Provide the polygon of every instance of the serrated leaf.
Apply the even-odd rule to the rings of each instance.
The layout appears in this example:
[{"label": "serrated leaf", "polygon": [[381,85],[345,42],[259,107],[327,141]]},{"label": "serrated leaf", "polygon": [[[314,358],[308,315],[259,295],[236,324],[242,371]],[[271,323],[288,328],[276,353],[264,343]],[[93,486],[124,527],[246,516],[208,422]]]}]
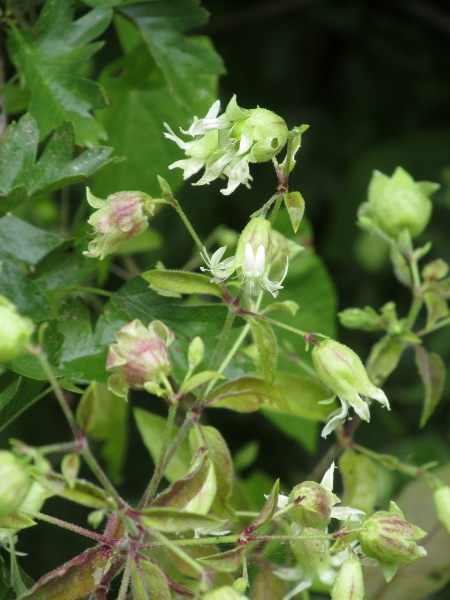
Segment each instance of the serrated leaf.
[{"label": "serrated leaf", "polygon": [[208,567],[221,572],[233,572],[242,567],[243,561],[246,553],[246,549],[244,546],[240,546],[231,550],[198,559],[200,563],[201,563]]},{"label": "serrated leaf", "polygon": [[167,579],[161,569],[155,564],[149,560],[140,559],[132,564],[132,576],[131,580],[133,589],[134,597],[138,600],[171,600],[171,595]]},{"label": "serrated leaf", "polygon": [[201,274],[179,271],[171,271],[151,270],[145,272],[141,275],[145,280],[161,289],[173,292],[177,292],[183,294],[207,294],[222,297],[223,295],[222,289],[219,284],[212,283],[209,278]]},{"label": "serrated leaf", "polygon": [[296,233],[303,217],[305,209],[305,202],[300,192],[294,191],[295,192],[285,193],[283,196],[286,208],[290,218],[294,233]]},{"label": "serrated leaf", "polygon": [[151,529],[168,533],[177,533],[190,530],[202,528],[207,530],[216,528],[224,522],[222,520],[206,515],[184,512],[168,508],[152,508],[140,512],[140,519],[144,528],[151,531]]},{"label": "serrated leaf", "polygon": [[221,58],[203,38],[184,36],[186,30],[203,26],[208,21],[208,12],[199,6],[198,0],[171,0],[170,3],[157,2],[121,7],[118,11],[135,22],[141,31],[143,38],[169,89],[178,103],[192,115],[197,114],[199,98],[210,89],[212,78],[224,72]]},{"label": "serrated leaf", "polygon": [[253,412],[258,410],[261,404],[270,400],[270,395],[268,391],[266,382],[261,378],[250,376],[244,376],[217,386],[206,398],[204,404],[211,407],[218,408],[227,408],[238,412],[247,413]]},{"label": "serrated leaf", "polygon": [[277,365],[278,349],[277,339],[270,325],[260,319],[248,317],[246,319],[250,326],[255,344],[260,358],[262,368],[267,385],[270,386],[273,382]]},{"label": "serrated leaf", "polygon": [[72,559],[63,566],[48,573],[39,579],[35,586],[28,592],[20,596],[20,600],[66,600],[75,600],[84,598],[95,591],[110,568],[112,559],[117,550],[103,545],[99,547],[89,549]]},{"label": "serrated leaf", "polygon": [[44,474],[39,472],[35,469],[30,467],[33,476],[42,486],[50,491],[54,494],[81,505],[96,509],[98,508],[111,507],[111,498],[104,490],[85,480],[78,479],[70,486],[67,482],[64,477],[55,473],[48,473]]},{"label": "serrated leaf", "polygon": [[10,55],[18,70],[23,87],[32,94],[28,110],[38,123],[41,137],[46,136],[50,130],[66,121],[74,122],[77,143],[81,145],[95,145],[99,140],[105,138],[104,130],[92,117],[92,109],[104,106],[105,102],[101,88],[96,82],[82,78],[78,75],[80,70],[96,51],[102,46],[98,43],[90,43],[105,30],[109,23],[112,15],[110,10],[100,7],[88,12],[73,23],[74,8],[64,0],[47,0],[33,29],[29,30],[10,28],[8,40]]},{"label": "serrated leaf", "polygon": [[425,388],[425,395],[423,408],[420,422],[420,426],[423,427],[434,412],[439,401],[442,395],[446,374],[446,369],[445,364],[441,357],[436,353],[428,353],[425,349],[420,346],[415,346],[415,360],[421,378]]},{"label": "serrated leaf", "polygon": [[[151,456],[155,465],[157,461],[162,442],[166,419],[139,408],[135,408],[133,412],[139,432],[145,445]],[[191,460],[191,455],[188,442],[184,440],[169,463],[165,472],[165,477],[170,481],[174,481],[184,478],[189,469]],[[174,427],[172,433],[171,440],[172,442],[178,432],[178,428]]]},{"label": "serrated leaf", "polygon": [[49,193],[66,186],[83,181],[103,166],[118,159],[110,159],[112,148],[108,147],[91,148],[73,158],[75,144],[73,124],[67,122],[60,125],[51,135],[38,159],[39,130],[36,121],[30,114],[26,113],[18,122],[11,123],[6,130],[0,145],[0,158],[2,166],[0,173],[0,210],[4,212],[11,210],[24,201]]},{"label": "serrated leaf", "polygon": [[14,514],[0,516],[0,529],[4,529],[19,530],[30,527],[37,524],[32,519],[19,512],[13,513]]}]

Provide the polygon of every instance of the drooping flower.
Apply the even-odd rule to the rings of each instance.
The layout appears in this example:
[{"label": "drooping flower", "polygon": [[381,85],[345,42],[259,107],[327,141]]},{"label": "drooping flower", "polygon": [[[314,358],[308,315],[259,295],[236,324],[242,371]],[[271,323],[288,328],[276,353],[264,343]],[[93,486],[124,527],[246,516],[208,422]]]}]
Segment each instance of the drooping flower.
[{"label": "drooping flower", "polygon": [[128,393],[128,389],[145,389],[147,384],[159,384],[162,379],[171,372],[172,364],[169,356],[168,347],[173,340],[173,332],[160,321],[152,321],[147,329],[138,318],[123,327],[116,334],[116,343],[110,344],[106,365],[106,369],[114,374],[108,378],[108,388],[117,395],[126,398]]},{"label": "drooping flower", "polygon": [[324,438],[332,431],[347,417],[351,405],[355,411],[365,422],[370,420],[369,406],[365,399],[374,399],[390,410],[389,402],[383,391],[372,384],[360,359],[350,348],[331,339],[325,339],[312,349],[312,360],[319,377],[332,391],[334,395],[340,399],[341,407],[329,415],[329,421],[321,433]]},{"label": "drooping flower", "polygon": [[94,229],[96,234],[93,240],[89,243],[88,248],[83,254],[92,258],[100,257],[100,259],[116,251],[120,244],[143,233],[148,226],[148,218],[144,213],[153,214],[153,205],[151,197],[140,191],[128,191],[118,192],[109,196],[105,200],[95,197],[87,188],[87,201],[92,207],[97,209],[87,221]]},{"label": "drooping flower", "polygon": [[235,256],[222,260],[227,247],[221,247],[209,258],[206,248],[201,255],[208,268],[201,267],[201,271],[210,271],[213,277],[210,281],[218,283],[225,281],[235,272],[245,294],[250,297],[259,295],[262,291],[269,291],[275,298],[278,294],[279,290],[283,289],[282,283],[287,273],[288,267],[288,260],[286,256],[285,271],[279,282],[270,282],[269,275],[271,264],[270,258],[272,250],[270,222],[263,218],[257,217],[251,219],[240,236]]},{"label": "drooping flower", "polygon": [[220,102],[216,101],[203,119],[196,119],[187,131],[181,130],[185,134],[196,139],[187,142],[178,137],[165,122],[168,133],[164,133],[165,137],[175,142],[185,153],[188,158],[177,161],[168,168],[182,168],[184,172],[183,176],[186,180],[205,166],[205,173],[195,185],[209,184],[213,179],[228,177],[228,186],[220,191],[227,196],[231,193],[242,183],[248,187],[252,179],[249,169],[249,163],[265,162],[274,157],[283,147],[287,139],[288,130],[284,120],[271,111],[261,108],[246,110],[237,105],[234,95],[224,113],[218,117]]}]

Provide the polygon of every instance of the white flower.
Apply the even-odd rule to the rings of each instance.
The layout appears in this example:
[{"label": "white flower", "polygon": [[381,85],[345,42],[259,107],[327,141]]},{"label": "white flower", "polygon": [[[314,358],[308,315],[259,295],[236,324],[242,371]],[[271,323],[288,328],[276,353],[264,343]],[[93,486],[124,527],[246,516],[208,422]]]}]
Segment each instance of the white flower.
[{"label": "white flower", "polygon": [[234,257],[229,258],[221,261],[221,259],[226,250],[226,246],[220,248],[209,258],[206,248],[204,247],[201,256],[209,268],[200,267],[200,271],[209,271],[214,277],[209,281],[216,283],[220,283],[227,279],[235,270],[234,263]]},{"label": "white flower", "polygon": [[194,140],[186,142],[176,135],[166,123],[163,124],[169,132],[164,133],[166,138],[175,142],[185,153],[188,158],[177,161],[170,165],[169,169],[178,168],[183,169],[183,176],[186,180],[205,166],[205,173],[195,185],[209,184],[213,179],[228,177],[228,186],[220,191],[225,195],[230,195],[241,183],[249,187],[249,183],[252,179],[249,169],[249,163],[268,161],[276,155],[285,144],[288,132],[285,122],[272,112],[261,108],[246,110],[237,105],[234,95],[224,113],[218,117],[220,102],[216,101],[203,119],[194,118],[194,121],[187,131],[181,130],[185,135],[192,136]]},{"label": "white flower", "polygon": [[271,282],[267,276],[270,266],[266,260],[266,254],[263,246],[259,245],[255,253],[250,243],[245,244],[245,253],[240,280],[246,294],[251,297],[256,295],[265,290],[269,291],[275,298],[278,294],[279,290],[283,289],[282,283],[287,273],[288,267],[288,260],[286,260],[286,265],[284,273],[282,277],[278,283]]}]

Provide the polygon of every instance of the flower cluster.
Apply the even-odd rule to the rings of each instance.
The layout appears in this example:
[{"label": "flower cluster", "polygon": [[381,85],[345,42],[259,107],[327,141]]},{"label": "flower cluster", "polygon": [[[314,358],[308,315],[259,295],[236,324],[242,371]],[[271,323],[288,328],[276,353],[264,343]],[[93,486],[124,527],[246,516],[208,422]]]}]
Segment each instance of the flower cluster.
[{"label": "flower cluster", "polygon": [[362,420],[369,421],[370,417],[369,404],[364,400],[367,398],[376,400],[389,409],[389,402],[383,391],[372,384],[360,359],[350,348],[331,339],[325,339],[313,348],[312,353],[313,363],[318,374],[321,379],[341,401],[341,408],[329,414],[329,421],[321,433],[324,438],[339,425],[347,416],[349,408],[351,405]]},{"label": "flower cluster", "polygon": [[202,257],[208,268],[201,267],[201,271],[210,271],[213,277],[210,281],[218,283],[223,282],[236,272],[240,283],[246,295],[250,297],[258,295],[265,290],[270,292],[275,298],[278,294],[279,290],[283,289],[282,283],[287,273],[288,265],[288,255],[286,259],[284,274],[278,282],[272,282],[269,278],[269,273],[271,266],[271,256],[273,252],[270,223],[265,218],[255,217],[247,225],[240,236],[235,256],[222,260],[226,247],[219,248],[210,258],[205,248]]},{"label": "flower cluster", "polygon": [[204,167],[206,171],[196,185],[208,184],[219,177],[228,177],[228,186],[220,191],[226,195],[230,194],[242,183],[248,187],[252,178],[249,171],[249,163],[265,162],[274,157],[286,143],[288,132],[286,124],[282,118],[267,109],[259,108],[247,110],[238,106],[234,95],[224,113],[218,117],[220,102],[216,101],[203,119],[195,119],[188,131],[180,130],[185,134],[195,138],[191,141],[185,142],[172,131],[168,125],[164,124],[168,131],[165,136],[176,143],[185,153],[188,158],[177,161],[168,167],[172,169],[178,167],[183,169],[185,180]]}]

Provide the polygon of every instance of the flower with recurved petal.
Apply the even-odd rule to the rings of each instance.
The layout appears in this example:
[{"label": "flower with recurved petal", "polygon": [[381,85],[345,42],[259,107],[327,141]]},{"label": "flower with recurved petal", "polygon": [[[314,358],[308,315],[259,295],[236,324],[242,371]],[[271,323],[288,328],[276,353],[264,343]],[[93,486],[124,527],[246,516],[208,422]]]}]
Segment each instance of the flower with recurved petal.
[{"label": "flower with recurved petal", "polygon": [[187,131],[180,130],[195,139],[187,142],[178,137],[167,124],[164,124],[169,133],[164,133],[165,137],[175,142],[185,153],[188,158],[177,161],[168,168],[183,168],[185,180],[205,166],[205,173],[195,185],[209,184],[213,179],[228,177],[228,186],[220,191],[225,195],[232,193],[241,183],[249,187],[249,183],[252,179],[249,169],[249,163],[269,161],[281,150],[287,139],[288,131],[284,120],[271,111],[261,108],[247,110],[238,106],[234,95],[224,113],[218,117],[220,102],[216,101],[203,119],[196,119]]},{"label": "flower with recurved petal", "polygon": [[369,421],[370,417],[369,406],[365,399],[374,399],[390,410],[389,402],[383,391],[372,384],[360,359],[350,348],[331,339],[325,339],[315,346],[312,351],[312,360],[319,377],[341,401],[341,408],[329,414],[329,421],[321,433],[324,438],[339,425],[347,416],[349,408],[351,405],[362,420]]}]

